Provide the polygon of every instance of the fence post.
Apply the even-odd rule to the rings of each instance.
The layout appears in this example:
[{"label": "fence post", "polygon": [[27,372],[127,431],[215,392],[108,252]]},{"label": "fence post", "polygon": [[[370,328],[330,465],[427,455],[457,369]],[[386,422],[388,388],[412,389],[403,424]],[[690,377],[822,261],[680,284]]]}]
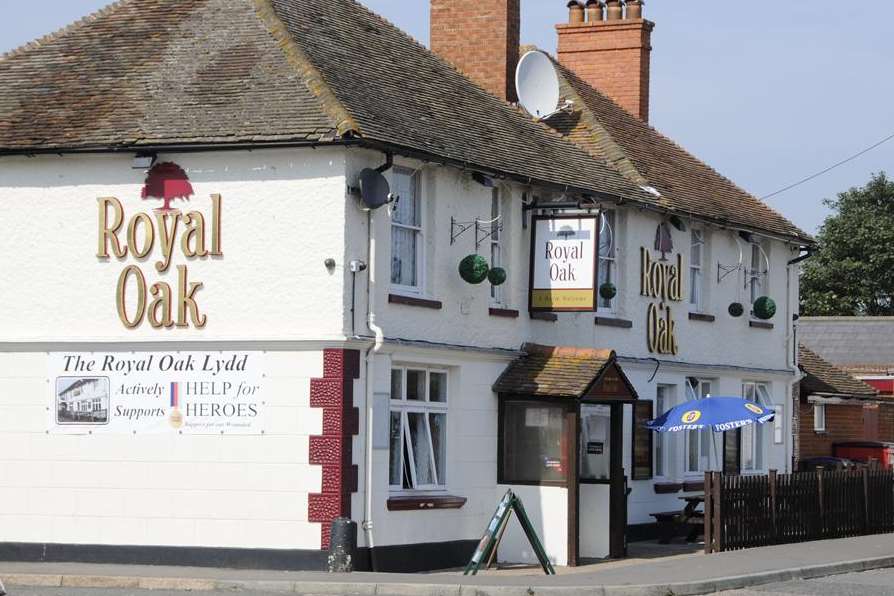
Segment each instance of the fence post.
[{"label": "fence post", "polygon": [[778,539],[777,524],[777,470],[770,469],[768,479],[771,517],[772,537],[774,543],[776,543]]},{"label": "fence post", "polygon": [[818,538],[824,538],[826,533],[825,528],[824,493],[823,471],[824,473],[823,467],[819,466],[817,470],[818,504],[819,508],[819,525]]},{"label": "fence post", "polygon": [[722,531],[722,492],[723,476],[721,472],[712,472],[712,499],[713,503],[712,510],[712,515],[714,527],[712,532],[713,552],[722,552],[724,549],[724,537]]},{"label": "fence post", "polygon": [[869,504],[870,497],[868,471],[868,468],[864,466],[861,469],[863,493],[864,524],[864,534],[870,534],[872,529],[870,523],[870,502]]},{"label": "fence post", "polygon": [[712,547],[713,508],[712,489],[712,472],[706,471],[704,477],[704,489],[705,493],[704,510],[704,532],[705,554],[710,554],[713,552]]}]

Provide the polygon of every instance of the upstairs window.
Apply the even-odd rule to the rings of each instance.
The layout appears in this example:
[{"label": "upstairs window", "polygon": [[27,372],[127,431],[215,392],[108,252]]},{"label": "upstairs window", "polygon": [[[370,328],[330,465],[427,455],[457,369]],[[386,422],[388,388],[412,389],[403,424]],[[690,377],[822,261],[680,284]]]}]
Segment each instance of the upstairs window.
[{"label": "upstairs window", "polygon": [[825,404],[814,404],[813,410],[814,426],[814,432],[826,432],[826,419]]},{"label": "upstairs window", "polygon": [[616,298],[606,299],[599,295],[599,289],[603,284],[611,283],[617,286],[617,271],[616,254],[617,238],[616,211],[604,211],[600,220],[599,245],[598,280],[597,284],[598,310],[603,311],[613,311]]},{"label": "upstairs window", "polygon": [[690,271],[690,306],[696,311],[702,310],[703,306],[703,273],[704,233],[702,230],[692,229],[691,234]]},{"label": "upstairs window", "polygon": [[[490,242],[490,268],[503,267],[503,248],[502,244],[503,230],[503,212],[500,189],[493,187],[491,201],[491,223],[489,240]],[[503,286],[497,286],[490,284],[490,291],[491,303],[498,306],[504,304]]]},{"label": "upstairs window", "polygon": [[748,283],[750,290],[750,299],[752,304],[759,298],[768,294],[768,276],[769,260],[766,252],[762,244],[758,242],[751,243],[751,262]]},{"label": "upstairs window", "polygon": [[419,177],[414,171],[405,168],[395,167],[393,181],[394,191],[399,198],[393,209],[391,229],[391,283],[395,288],[419,294],[422,288],[423,252],[423,225],[422,202],[419,190]]}]

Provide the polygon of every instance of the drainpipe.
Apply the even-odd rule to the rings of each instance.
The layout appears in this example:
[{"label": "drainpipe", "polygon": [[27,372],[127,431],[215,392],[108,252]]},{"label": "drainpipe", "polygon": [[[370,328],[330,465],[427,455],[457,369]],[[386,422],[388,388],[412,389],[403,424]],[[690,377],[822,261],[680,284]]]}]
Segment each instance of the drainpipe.
[{"label": "drainpipe", "polygon": [[369,550],[372,571],[377,571],[378,567],[375,552],[373,513],[373,483],[375,477],[373,471],[373,439],[375,394],[374,389],[374,364],[376,355],[381,349],[384,342],[384,332],[376,323],[375,305],[377,260],[376,255],[376,241],[374,229],[373,211],[367,211],[368,249],[367,261],[368,265],[367,290],[367,325],[369,329],[375,336],[375,341],[366,351],[365,359],[366,367],[366,465],[365,518],[362,525],[366,538],[367,546]]},{"label": "drainpipe", "polygon": [[797,356],[798,345],[797,340],[797,333],[794,323],[794,318],[792,306],[791,284],[792,271],[797,265],[814,255],[814,248],[807,247],[803,254],[787,262],[786,269],[786,340],[787,365],[794,373],[794,379],[790,385],[785,401],[790,404],[792,425],[791,423],[789,433],[792,438],[790,445],[791,453],[787,453],[786,459],[794,471],[794,462],[796,447],[794,443],[798,438],[794,432],[794,423],[797,411],[794,393],[794,386],[804,377],[798,367]]}]

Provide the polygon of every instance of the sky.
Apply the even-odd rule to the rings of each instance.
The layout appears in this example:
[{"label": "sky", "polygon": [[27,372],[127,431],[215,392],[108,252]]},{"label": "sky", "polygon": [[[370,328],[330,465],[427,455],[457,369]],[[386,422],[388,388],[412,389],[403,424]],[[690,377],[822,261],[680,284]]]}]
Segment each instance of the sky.
[{"label": "sky", "polygon": [[[894,54],[894,2],[847,2],[843,0],[809,0],[770,2],[651,0],[645,6],[645,16],[657,23],[653,34],[651,124],[752,194],[762,197],[855,154],[894,133],[894,78],[887,69]],[[766,201],[806,231],[815,233],[828,212],[822,201],[852,187],[865,185],[872,173],[887,171],[894,176],[894,140],[827,174]],[[5,17],[0,23],[0,53],[63,26],[107,4],[106,0],[0,0]],[[556,43],[555,24],[567,21],[566,0],[522,0],[522,40],[554,53]],[[426,44],[428,40],[428,3],[424,0],[361,0],[365,4]]]}]

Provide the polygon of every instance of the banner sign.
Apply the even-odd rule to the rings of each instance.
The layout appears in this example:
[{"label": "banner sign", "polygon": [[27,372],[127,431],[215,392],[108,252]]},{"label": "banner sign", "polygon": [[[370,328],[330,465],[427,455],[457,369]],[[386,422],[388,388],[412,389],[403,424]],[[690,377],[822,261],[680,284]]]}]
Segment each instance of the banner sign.
[{"label": "banner sign", "polygon": [[154,433],[204,434],[262,434],[264,430],[264,398],[263,352],[56,352],[49,355],[50,416],[49,427],[51,433],[72,434],[131,434]]},{"label": "banner sign", "polygon": [[596,275],[598,236],[597,216],[555,216],[533,218],[530,300],[530,311],[595,311],[597,306]]}]

